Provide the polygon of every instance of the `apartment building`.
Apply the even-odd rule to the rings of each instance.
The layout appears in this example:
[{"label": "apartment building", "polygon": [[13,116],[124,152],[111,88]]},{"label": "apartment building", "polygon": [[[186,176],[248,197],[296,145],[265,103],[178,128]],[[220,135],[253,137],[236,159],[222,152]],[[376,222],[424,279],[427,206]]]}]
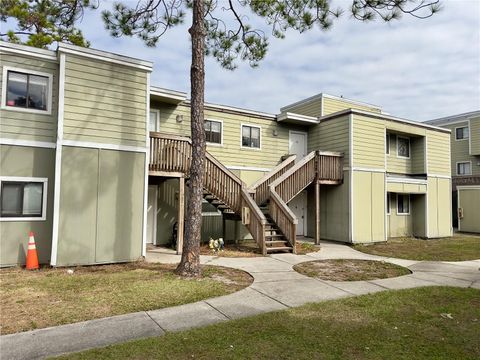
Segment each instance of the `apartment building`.
[{"label": "apartment building", "polygon": [[459,231],[480,233],[480,110],[441,118],[428,121],[426,123],[446,128],[451,130],[451,164],[453,219],[453,224]]},{"label": "apartment building", "polygon": [[[0,115],[1,216],[0,265],[5,266],[24,263],[28,231],[34,231],[41,262],[55,266],[133,261],[145,255],[147,244],[166,245],[177,239],[177,250],[181,251],[191,152],[190,143],[190,104],[185,93],[152,86],[149,81],[153,63],[102,51],[61,44],[55,52],[1,42],[0,47],[2,97]],[[325,94],[319,94],[282,108],[275,114],[207,103],[204,108],[207,149],[202,238],[255,239],[263,254],[295,250],[295,240],[300,236],[354,243],[380,242],[399,235],[433,238],[451,235],[450,129],[397,118],[383,113],[381,107]]]}]

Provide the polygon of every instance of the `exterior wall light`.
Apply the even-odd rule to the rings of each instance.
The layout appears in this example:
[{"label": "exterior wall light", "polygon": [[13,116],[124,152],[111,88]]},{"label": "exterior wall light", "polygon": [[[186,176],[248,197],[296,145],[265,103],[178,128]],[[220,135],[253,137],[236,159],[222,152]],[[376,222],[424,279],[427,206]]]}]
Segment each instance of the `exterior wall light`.
[{"label": "exterior wall light", "polygon": [[176,115],[176,122],[178,123],[182,123],[183,121],[183,115]]},{"label": "exterior wall light", "polygon": [[279,130],[275,129],[273,131],[273,136],[278,136],[278,131]]}]

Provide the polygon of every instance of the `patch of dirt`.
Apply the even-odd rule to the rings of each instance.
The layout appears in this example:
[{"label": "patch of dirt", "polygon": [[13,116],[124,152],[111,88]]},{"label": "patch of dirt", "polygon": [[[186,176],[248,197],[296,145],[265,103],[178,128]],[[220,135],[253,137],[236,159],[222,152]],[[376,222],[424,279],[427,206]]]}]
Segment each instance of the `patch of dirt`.
[{"label": "patch of dirt", "polygon": [[320,260],[301,263],[294,266],[294,270],[307,276],[324,280],[337,281],[361,281],[396,277],[412,273],[408,269],[391,263],[379,261],[348,259],[341,259],[339,260]]},{"label": "patch of dirt", "polygon": [[320,251],[321,248],[320,245],[316,245],[310,242],[297,241],[296,244],[296,251],[297,255],[304,255],[309,253],[316,252]]},{"label": "patch of dirt", "polygon": [[217,252],[212,251],[207,244],[202,245],[200,249],[200,255],[206,255],[224,257],[253,257],[262,256],[255,241],[243,241],[238,244],[225,244],[224,248],[225,249]]}]

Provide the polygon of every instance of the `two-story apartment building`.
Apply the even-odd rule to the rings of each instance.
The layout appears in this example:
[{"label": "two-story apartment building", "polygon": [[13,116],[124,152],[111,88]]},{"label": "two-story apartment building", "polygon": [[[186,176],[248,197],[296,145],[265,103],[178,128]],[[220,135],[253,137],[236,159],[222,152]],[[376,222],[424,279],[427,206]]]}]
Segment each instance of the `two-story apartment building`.
[{"label": "two-story apartment building", "polygon": [[441,118],[428,121],[426,123],[437,126],[440,126],[451,130],[451,165],[452,187],[453,221],[454,226],[460,231],[480,233],[480,110]]},{"label": "two-story apartment building", "polygon": [[[2,93],[0,115],[1,216],[0,263],[5,266],[24,262],[27,234],[31,229],[35,233],[41,262],[56,266],[132,261],[145,254],[147,243],[167,244],[176,236],[181,246],[190,161],[190,104],[185,93],[155,87],[150,84],[151,62],[61,43],[55,52],[1,42],[0,47]],[[440,237],[451,235],[450,130],[387,115],[377,106],[325,94],[320,94],[281,108],[278,115],[215,104],[205,104],[205,125],[207,145],[203,238],[224,236],[228,241],[253,236],[264,254],[275,251],[293,251],[297,235],[354,243],[380,242],[397,236]]]}]

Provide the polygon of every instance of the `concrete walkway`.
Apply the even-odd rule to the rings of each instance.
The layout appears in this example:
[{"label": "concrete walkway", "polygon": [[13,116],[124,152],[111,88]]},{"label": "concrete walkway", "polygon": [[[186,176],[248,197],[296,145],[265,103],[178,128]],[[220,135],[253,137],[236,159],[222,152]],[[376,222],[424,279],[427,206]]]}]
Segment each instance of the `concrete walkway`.
[{"label": "concrete walkway", "polygon": [[[405,260],[364,254],[342,244],[323,242],[321,252],[304,255],[278,254],[267,257],[241,258],[224,258],[209,256],[202,256],[202,264],[218,265],[241,269],[250,273],[254,278],[253,284],[247,288],[232,294],[180,306],[151,311],[134,313],[61,326],[2,336],[0,338],[0,354],[2,359],[36,359],[143,338],[162,335],[166,332],[179,331],[229,320],[302,305],[311,302],[316,302],[377,292],[392,289],[402,289],[426,286],[450,286],[480,288],[480,260],[457,262],[434,262]],[[314,260],[343,258],[348,259],[382,260],[410,268],[412,274],[394,278],[368,281],[346,282],[336,282],[319,280],[307,277],[295,272],[291,267],[297,263]],[[179,256],[173,254],[149,252],[146,260],[152,262],[173,263],[179,262]]]}]

